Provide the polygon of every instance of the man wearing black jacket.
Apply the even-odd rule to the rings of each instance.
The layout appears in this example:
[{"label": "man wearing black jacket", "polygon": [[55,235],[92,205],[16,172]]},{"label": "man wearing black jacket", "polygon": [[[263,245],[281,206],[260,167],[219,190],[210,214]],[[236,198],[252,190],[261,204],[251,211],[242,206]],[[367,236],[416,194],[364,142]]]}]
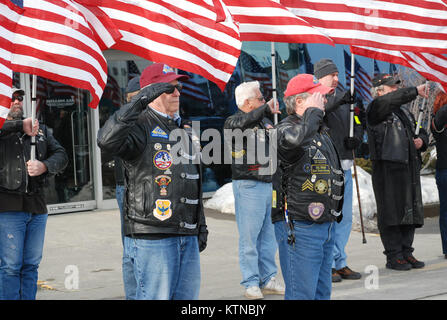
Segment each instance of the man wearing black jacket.
[{"label": "man wearing black jacket", "polygon": [[424,267],[424,263],[416,259],[411,252],[415,251],[412,246],[414,238],[415,228],[423,226],[424,220],[420,180],[421,158],[420,153],[428,147],[428,137],[426,131],[421,128],[418,136],[415,136],[416,124],[413,116],[405,105],[415,99],[419,95],[426,97],[424,84],[417,87],[398,88],[400,81],[387,74],[380,74],[373,79],[373,87],[372,91],[374,99],[367,107],[367,131],[372,163],[372,180],[377,206],[377,222],[387,261],[385,267],[397,270],[407,270]]},{"label": "man wearing black jacket", "polygon": [[324,120],[329,129],[329,134],[336,147],[340,158],[345,177],[345,183],[343,209],[343,220],[338,224],[334,225],[334,235],[335,239],[334,252],[334,261],[332,267],[332,282],[339,282],[343,279],[355,280],[361,278],[361,274],[350,269],[347,265],[347,256],[345,248],[350,236],[352,225],[353,182],[351,168],[353,164],[354,156],[353,151],[361,144],[363,135],[363,129],[361,125],[353,122],[354,128],[353,137],[350,137],[350,106],[354,99],[351,100],[351,95],[349,90],[345,92],[338,90],[339,74],[338,69],[331,59],[320,59],[314,66],[314,74],[321,84],[334,89],[333,93],[326,95],[327,101],[325,108],[326,113]]},{"label": "man wearing black jacket", "polygon": [[[224,126],[224,130],[231,130],[239,141],[227,141],[232,155],[232,183],[235,202],[236,220],[239,233],[239,262],[242,275],[241,283],[245,288],[245,296],[249,299],[263,299],[263,293],[284,294],[284,288],[276,277],[277,269],[275,258],[277,247],[275,240],[274,231],[271,221],[272,186],[272,174],[269,170],[270,162],[262,163],[258,157],[259,153],[265,154],[264,150],[269,150],[269,130],[273,128],[273,124],[269,118],[274,113],[279,113],[273,109],[273,100],[266,103],[261,93],[258,81],[241,83],[235,90],[235,97],[239,110],[227,119]],[[265,147],[258,152],[261,147],[263,141]],[[242,140],[244,135],[247,140]],[[255,160],[250,162],[251,157]],[[249,148],[255,146],[254,150]]]},{"label": "man wearing black jacket", "polygon": [[179,300],[188,299],[198,299],[200,286],[200,263],[199,252],[205,250],[208,233],[204,214],[202,196],[202,175],[200,163],[193,160],[200,157],[195,148],[177,150],[177,142],[170,134],[187,132],[185,145],[192,146],[191,125],[179,117],[179,100],[181,88],[180,80],[186,80],[188,76],[176,74],[173,69],[161,63],[154,63],[144,70],[140,78],[140,91],[131,102],[112,115],[98,133],[98,145],[106,152],[117,155],[122,159],[125,168],[124,229],[124,252],[131,258],[137,283],[136,300],[169,299]]},{"label": "man wearing black jacket", "polygon": [[[48,215],[43,188],[47,181],[47,177],[60,172],[66,167],[68,159],[64,149],[55,139],[50,131],[43,125],[39,125],[36,119],[34,125],[30,118],[23,119],[23,90],[13,89],[11,106],[7,119],[0,131],[0,300],[34,300],[37,292],[38,269],[42,256],[46,224]],[[36,142],[36,155],[35,160],[31,160],[31,139],[34,135]]]}]

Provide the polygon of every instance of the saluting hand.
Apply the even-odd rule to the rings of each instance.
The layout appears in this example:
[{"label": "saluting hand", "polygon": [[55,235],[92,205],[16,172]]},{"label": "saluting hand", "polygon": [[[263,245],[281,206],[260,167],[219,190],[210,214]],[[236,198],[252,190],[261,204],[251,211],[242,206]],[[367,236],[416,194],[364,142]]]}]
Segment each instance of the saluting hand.
[{"label": "saluting hand", "polygon": [[272,114],[281,114],[281,111],[279,109],[279,105],[278,101],[276,101],[276,105],[274,105],[274,100],[272,99],[267,102],[267,103],[270,108]]}]

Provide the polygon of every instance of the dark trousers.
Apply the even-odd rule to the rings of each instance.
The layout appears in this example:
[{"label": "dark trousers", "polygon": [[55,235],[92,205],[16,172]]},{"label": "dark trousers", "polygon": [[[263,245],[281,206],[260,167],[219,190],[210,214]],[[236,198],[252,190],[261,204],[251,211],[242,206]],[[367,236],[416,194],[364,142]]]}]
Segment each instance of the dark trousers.
[{"label": "dark trousers", "polygon": [[412,225],[397,225],[395,226],[383,226],[379,227],[380,236],[385,250],[383,252],[386,256],[388,261],[394,259],[402,259],[412,254],[414,250],[412,246],[414,238],[415,231],[415,227]]}]

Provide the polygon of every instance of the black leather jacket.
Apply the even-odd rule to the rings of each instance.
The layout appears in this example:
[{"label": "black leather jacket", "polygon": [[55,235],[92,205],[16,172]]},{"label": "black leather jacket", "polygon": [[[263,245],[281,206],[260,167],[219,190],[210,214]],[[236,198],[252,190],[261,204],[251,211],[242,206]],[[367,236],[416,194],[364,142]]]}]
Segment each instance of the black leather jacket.
[{"label": "black leather jacket", "polygon": [[[124,232],[126,236],[149,234],[195,235],[206,231],[206,225],[202,201],[202,190],[200,158],[196,162],[192,158],[201,156],[190,150],[176,158],[173,151],[178,146],[176,141],[168,140],[172,130],[179,128],[173,120],[163,117],[147,106],[147,101],[139,99],[124,106],[109,118],[105,124],[99,131],[97,140],[99,147],[106,152],[122,158],[125,169],[125,181],[126,191],[124,201]],[[184,158],[180,163],[176,163],[180,158]]]},{"label": "black leather jacket", "polygon": [[[371,161],[380,160],[396,162],[405,164],[409,163],[410,148],[414,148],[413,138],[416,127],[416,123],[414,117],[404,105],[417,97],[418,93],[415,87],[403,88],[397,90],[376,98],[368,105],[367,112],[367,126],[368,138],[371,155]],[[420,158],[420,152],[426,150],[428,145],[428,137],[425,130],[421,128],[419,136],[424,142],[423,146],[417,153]]]},{"label": "black leather jacket", "polygon": [[[224,125],[224,129],[232,130],[233,134],[238,132],[234,129],[239,129],[246,135],[240,143],[227,139],[226,146],[231,152],[231,156],[232,180],[256,180],[269,183],[272,181],[271,174],[265,174],[270,171],[269,168],[273,168],[269,162],[261,163],[258,154],[258,148],[261,148],[260,152],[268,158],[270,145],[269,142],[269,133],[268,129],[273,129],[273,124],[268,117],[272,115],[269,106],[266,104],[248,113],[239,110],[233,115],[227,118]],[[264,133],[258,131],[260,128]]]},{"label": "black leather jacket", "polygon": [[66,167],[68,160],[65,150],[53,136],[51,132],[44,125],[40,124],[38,134],[36,137],[36,159],[44,163],[47,168],[47,172],[37,177],[31,177],[27,174],[26,167],[26,162],[30,160],[31,138],[23,132],[23,120],[11,120],[5,122],[0,132],[0,192],[5,193],[13,193],[42,194],[43,186],[47,183],[46,178],[50,175],[55,174],[61,171]]},{"label": "black leather jacket", "polygon": [[[318,223],[334,221],[341,221],[342,216],[341,209],[343,204],[344,182],[344,176],[337,151],[327,132],[328,128],[323,125],[323,112],[316,108],[308,108],[302,117],[295,114],[284,119],[276,126],[278,137],[278,156],[280,160],[280,169],[274,174],[274,181],[281,181],[281,191],[286,195],[289,220],[306,220]],[[272,222],[284,220],[284,210],[272,210]],[[279,199],[282,195],[277,199],[277,206],[283,206],[283,202]]]}]

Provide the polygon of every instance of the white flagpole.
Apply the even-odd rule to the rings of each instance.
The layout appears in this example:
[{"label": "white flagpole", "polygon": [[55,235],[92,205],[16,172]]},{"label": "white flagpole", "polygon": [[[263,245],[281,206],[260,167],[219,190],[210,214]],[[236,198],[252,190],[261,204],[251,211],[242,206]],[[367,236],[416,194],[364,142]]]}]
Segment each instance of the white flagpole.
[{"label": "white flagpole", "polygon": [[[415,136],[418,136],[420,131],[422,119],[425,109],[427,98],[424,97],[421,105],[419,109],[418,119],[416,125]],[[425,85],[426,85],[425,90],[425,95],[429,94],[428,93],[429,85],[429,81],[427,81]]]},{"label": "white flagpole", "polygon": [[[271,47],[272,67],[272,77],[273,97],[273,101],[275,110],[276,110],[277,100],[276,80],[276,55],[275,46],[274,42],[271,42]],[[278,122],[278,115],[276,112],[274,115],[274,124],[276,125]]]},{"label": "white flagpole", "polygon": [[[32,126],[34,126],[34,124],[36,117],[36,96],[37,80],[37,76],[33,74],[32,79],[32,88],[31,107],[31,112]],[[31,138],[31,149],[30,158],[31,160],[35,160],[35,136],[34,136],[32,137]]]},{"label": "white flagpole", "polygon": [[[354,92],[355,63],[355,58],[353,53],[351,53],[351,71],[350,84],[350,88],[351,96],[353,96]],[[350,107],[350,126],[349,137],[353,137],[354,135],[354,103],[352,103]]]}]

